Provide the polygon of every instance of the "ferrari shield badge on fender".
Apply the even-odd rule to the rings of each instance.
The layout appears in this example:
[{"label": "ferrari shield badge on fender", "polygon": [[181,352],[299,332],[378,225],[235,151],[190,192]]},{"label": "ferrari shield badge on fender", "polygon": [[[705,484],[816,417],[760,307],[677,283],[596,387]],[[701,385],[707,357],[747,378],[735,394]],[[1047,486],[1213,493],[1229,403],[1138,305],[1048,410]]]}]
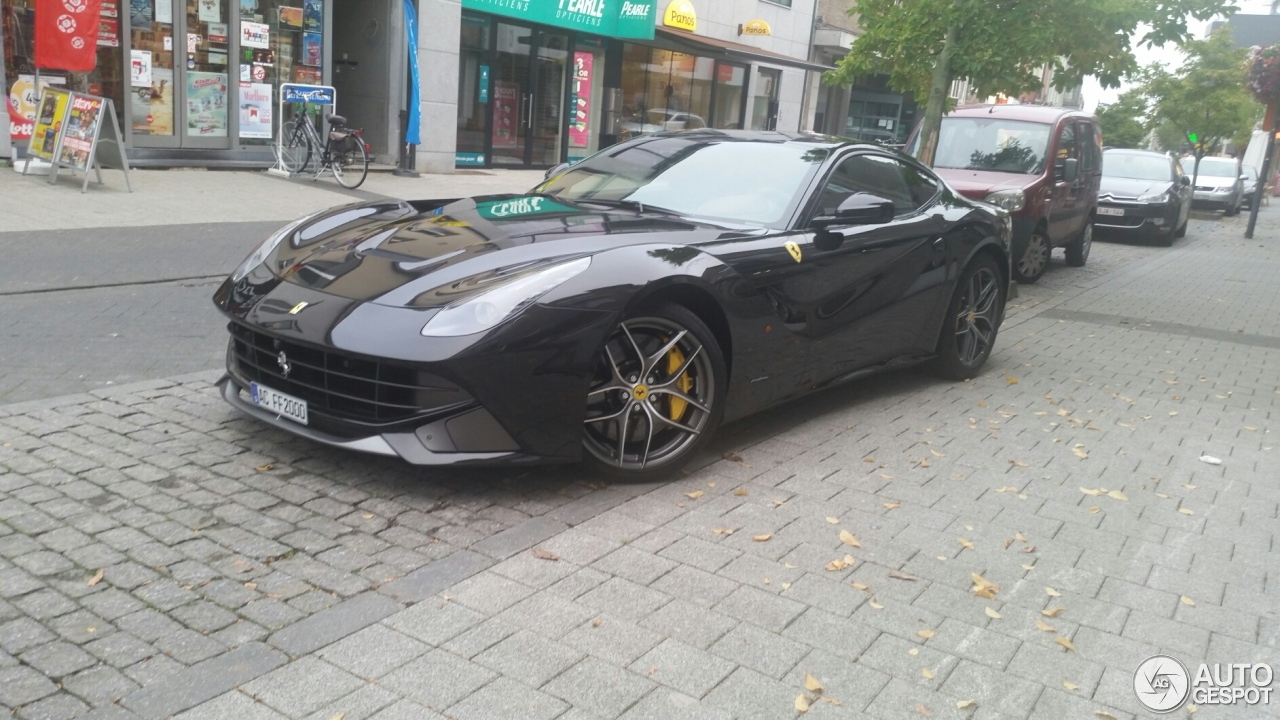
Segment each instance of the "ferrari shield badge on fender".
[{"label": "ferrari shield badge on fender", "polygon": [[292,315],[295,315],[302,311],[309,303],[305,301],[304,302],[300,302],[294,306],[292,308],[288,313]]},{"label": "ferrari shield badge on fender", "polygon": [[790,254],[797,263],[801,262],[802,256],[800,247],[795,241],[789,241],[785,243],[785,247]]}]

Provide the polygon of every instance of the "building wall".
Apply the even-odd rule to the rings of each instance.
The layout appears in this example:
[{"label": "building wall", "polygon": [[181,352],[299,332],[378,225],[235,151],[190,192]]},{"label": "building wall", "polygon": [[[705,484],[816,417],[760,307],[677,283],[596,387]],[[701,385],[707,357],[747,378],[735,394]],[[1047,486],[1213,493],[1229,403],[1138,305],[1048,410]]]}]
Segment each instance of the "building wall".
[{"label": "building wall", "polygon": [[851,4],[849,0],[818,0],[818,15],[822,18],[821,22],[822,26],[840,29],[857,35],[860,31],[856,15],[847,14]]},{"label": "building wall", "polygon": [[457,0],[419,0],[419,75],[421,144],[416,148],[416,169],[421,172],[436,173],[450,173],[454,171],[457,130],[460,34],[461,30],[461,3]]}]

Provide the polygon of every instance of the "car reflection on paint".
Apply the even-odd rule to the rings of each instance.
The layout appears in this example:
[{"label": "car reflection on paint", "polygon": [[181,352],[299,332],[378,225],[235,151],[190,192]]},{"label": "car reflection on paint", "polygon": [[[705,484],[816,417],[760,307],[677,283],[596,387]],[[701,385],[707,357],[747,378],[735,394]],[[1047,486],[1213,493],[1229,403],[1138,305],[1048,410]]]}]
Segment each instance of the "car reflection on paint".
[{"label": "car reflection on paint", "polygon": [[370,202],[334,208],[292,222],[259,244],[217,291],[213,300],[229,321],[227,375],[219,382],[225,399],[254,418],[317,442],[432,465],[587,461],[606,473],[634,479],[664,474],[685,464],[722,424],[819,389],[879,371],[925,362],[953,380],[975,376],[992,350],[1003,315],[1009,275],[1009,214],[992,206],[964,199],[911,159],[877,147],[829,137],[789,133],[704,130],[659,133],[621,143],[563,169],[526,194],[454,199]]}]

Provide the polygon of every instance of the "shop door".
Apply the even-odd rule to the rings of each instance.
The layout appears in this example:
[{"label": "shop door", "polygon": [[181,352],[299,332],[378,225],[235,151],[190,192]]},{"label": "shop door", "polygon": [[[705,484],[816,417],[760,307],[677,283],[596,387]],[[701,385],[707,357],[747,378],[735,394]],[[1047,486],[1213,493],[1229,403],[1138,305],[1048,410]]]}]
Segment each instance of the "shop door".
[{"label": "shop door", "polygon": [[491,104],[491,156],[495,165],[551,166],[561,161],[566,124],[564,120],[566,87],[569,64],[569,38],[566,34],[545,32],[499,22],[497,28],[495,48],[496,55]]},{"label": "shop door", "polygon": [[394,4],[388,0],[346,0],[334,3],[333,36],[333,83],[340,103],[334,112],[346,118],[351,127],[363,129],[365,141],[372,146],[374,155],[394,158],[399,140],[392,141],[389,132],[394,120],[398,125],[397,114],[403,100],[391,95],[391,53],[393,43],[400,52],[404,47],[393,42],[386,29],[393,27],[392,11],[401,12],[399,2]]},{"label": "shop door", "polygon": [[[229,27],[229,5],[234,0],[178,0],[182,10],[183,30],[174,55],[182,60],[177,72],[182,100],[179,104],[179,119],[178,131],[182,147],[223,149],[230,147],[229,109],[234,99],[228,70],[236,59],[231,54],[231,33]],[[263,60],[270,50],[265,48],[245,48]],[[265,28],[261,38],[248,41],[267,45]]]}]

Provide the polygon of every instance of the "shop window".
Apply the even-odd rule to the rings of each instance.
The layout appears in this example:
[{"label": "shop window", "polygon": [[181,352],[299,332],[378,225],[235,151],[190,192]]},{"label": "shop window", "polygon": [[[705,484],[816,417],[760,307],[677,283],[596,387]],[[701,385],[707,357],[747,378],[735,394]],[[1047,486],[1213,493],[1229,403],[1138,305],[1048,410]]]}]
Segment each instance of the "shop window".
[{"label": "shop window", "polygon": [[742,129],[742,110],[747,68],[720,62],[716,65],[715,104],[713,115],[714,127],[724,129]]},{"label": "shop window", "polygon": [[623,52],[622,91],[623,102],[621,127],[623,139],[665,130],[697,129],[706,127],[741,128],[741,111],[746,71],[744,67],[717,62],[713,59],[690,54],[625,43]]},{"label": "shop window", "polygon": [[900,96],[883,94],[861,93],[854,93],[850,100],[844,135],[854,139],[885,144],[899,143],[906,129],[902,127],[901,116],[902,100]]},{"label": "shop window", "polygon": [[781,75],[779,70],[760,67],[757,72],[757,77],[752,90],[753,94],[751,129],[758,130],[772,130],[776,129],[778,115],[778,92]]},{"label": "shop window", "polygon": [[457,153],[470,164],[483,164],[483,155],[485,151],[486,111],[492,91],[491,68],[489,64],[490,36],[490,23],[488,19],[464,13],[462,18],[459,66],[459,96],[457,126]]},{"label": "shop window", "polygon": [[[225,0],[239,4],[239,21],[235,30],[241,32],[240,23],[253,23],[266,26],[267,39],[254,39],[252,47],[241,33],[240,55],[235,66],[241,90],[240,142],[245,145],[266,145],[272,142],[282,122],[290,118],[274,118],[282,83],[323,84],[322,68],[324,11],[322,0]],[[270,129],[245,114],[263,109],[244,99],[250,92],[254,98],[269,95],[271,104],[266,113],[272,118]],[[286,108],[286,116],[293,111]]]},{"label": "shop window", "polygon": [[[69,72],[47,69],[41,70],[41,86],[54,85],[75,91],[112,99],[118,119],[123,127],[125,97],[124,64],[120,46],[121,21],[117,2],[104,0],[99,15],[99,33],[95,70],[88,72]],[[34,26],[35,0],[1,0],[0,5],[0,24],[3,28],[5,75],[8,86],[3,89],[6,95],[16,99],[20,115],[34,120],[39,93],[34,84]],[[27,138],[12,138],[20,142]]]},{"label": "shop window", "polygon": [[603,82],[605,63],[603,43],[596,39],[579,37],[574,50],[571,83],[568,160],[574,162],[598,151],[601,131],[601,106],[603,95]]}]

